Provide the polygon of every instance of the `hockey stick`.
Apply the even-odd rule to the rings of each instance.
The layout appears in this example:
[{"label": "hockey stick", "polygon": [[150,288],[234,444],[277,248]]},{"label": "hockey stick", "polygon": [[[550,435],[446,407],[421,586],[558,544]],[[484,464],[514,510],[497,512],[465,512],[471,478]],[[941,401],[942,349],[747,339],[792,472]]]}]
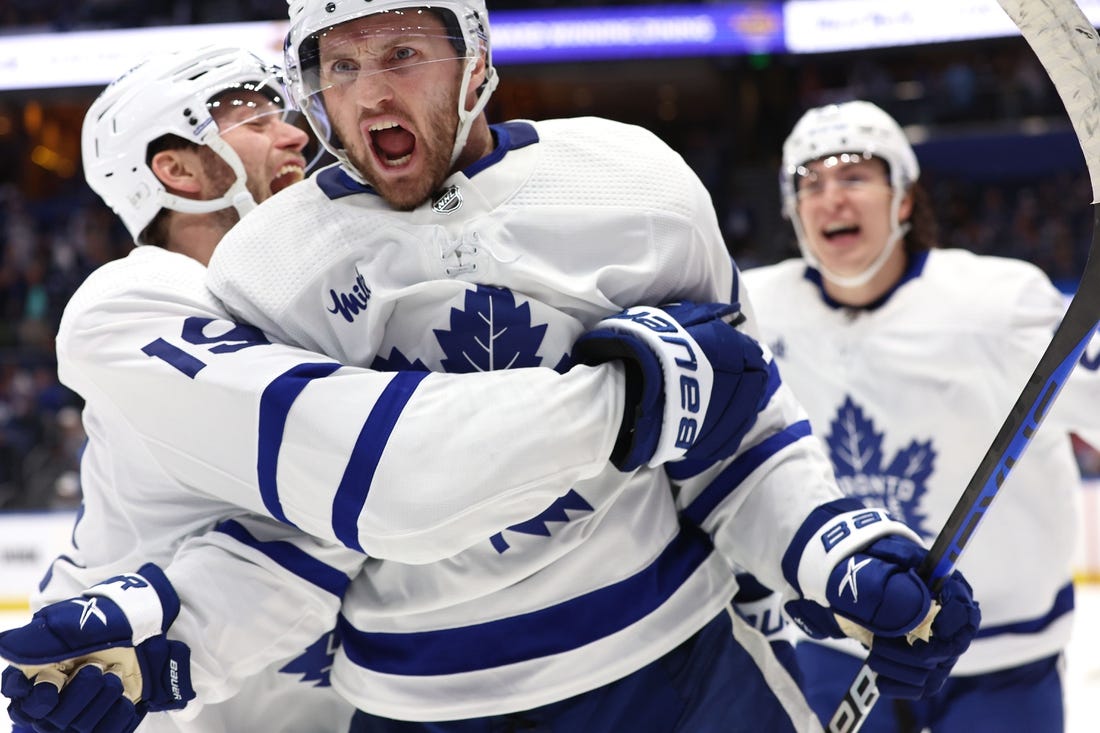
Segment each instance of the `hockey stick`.
[{"label": "hockey stick", "polygon": [[[1024,452],[1095,332],[1100,316],[1100,209],[1096,209],[1089,255],[1078,289],[1051,341],[918,571],[936,594],[950,574],[1011,469]],[[1048,73],[1063,102],[1083,150],[1092,185],[1094,209],[1100,198],[1100,43],[1095,29],[1073,0],[997,0],[1012,19]],[[857,733],[879,698],[874,673],[864,664],[828,724],[829,733]]]}]

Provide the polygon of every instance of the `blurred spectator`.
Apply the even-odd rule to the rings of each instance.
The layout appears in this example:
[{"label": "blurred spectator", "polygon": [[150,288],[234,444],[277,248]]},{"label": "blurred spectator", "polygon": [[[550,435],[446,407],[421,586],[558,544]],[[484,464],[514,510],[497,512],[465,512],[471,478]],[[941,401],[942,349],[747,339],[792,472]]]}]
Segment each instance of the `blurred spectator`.
[{"label": "blurred spectator", "polygon": [[57,381],[53,341],[62,311],[72,292],[97,265],[125,254],[132,246],[112,214],[88,196],[62,196],[30,202],[16,185],[0,186],[0,509],[75,506],[80,500],[78,477],[79,452],[85,438],[79,417],[80,399]]},{"label": "blurred spectator", "polygon": [[1075,453],[1082,472],[1082,475],[1087,478],[1100,478],[1100,452],[1095,449],[1087,443],[1075,436],[1071,436]]}]

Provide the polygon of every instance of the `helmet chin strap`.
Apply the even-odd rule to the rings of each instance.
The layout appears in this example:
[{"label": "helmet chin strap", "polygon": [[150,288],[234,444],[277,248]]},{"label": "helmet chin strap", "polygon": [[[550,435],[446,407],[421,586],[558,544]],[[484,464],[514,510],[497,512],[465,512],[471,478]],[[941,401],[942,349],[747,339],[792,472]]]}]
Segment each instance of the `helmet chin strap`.
[{"label": "helmet chin strap", "polygon": [[908,222],[894,227],[888,237],[885,245],[879,255],[866,269],[857,275],[845,276],[833,272],[825,267],[821,263],[812,253],[800,232],[798,238],[801,254],[807,265],[819,271],[824,279],[839,287],[848,288],[860,287],[868,283],[879,272],[910,228]]},{"label": "helmet chin strap", "polygon": [[235,176],[234,182],[224,194],[218,198],[201,200],[182,197],[162,191],[159,197],[161,206],[178,212],[191,214],[208,213],[234,207],[242,218],[258,205],[246,186],[247,176],[243,163],[235,151],[217,133],[207,137],[203,143],[221,157],[229,165]]},{"label": "helmet chin strap", "polygon": [[[465,110],[465,96],[460,94],[458,117],[455,139],[449,165],[454,166],[464,149],[473,125],[486,106],[491,95],[498,83],[499,77],[494,73],[490,73],[481,89],[476,102],[470,110]],[[351,161],[344,148],[334,151],[334,155],[344,164],[345,171],[358,183],[369,185],[368,181]],[[478,56],[468,59],[461,83],[462,91],[466,88],[478,60]]]},{"label": "helmet chin strap", "polygon": [[456,130],[456,136],[450,162],[453,168],[464,149],[474,122],[484,109],[498,82],[498,77],[492,70],[487,68],[487,77],[484,84],[478,93],[478,98],[472,109],[466,111],[464,90],[469,82],[480,56],[476,55],[468,59],[461,83],[458,106],[459,123]]},{"label": "helmet chin strap", "polygon": [[820,272],[823,278],[836,286],[844,288],[855,288],[865,285],[876,276],[891,256],[897,245],[910,230],[910,223],[899,221],[900,207],[906,192],[903,188],[897,186],[891,200],[890,213],[892,227],[882,250],[872,263],[861,273],[849,277],[833,272],[824,266],[813,253],[809,244],[796,206],[790,216],[802,257],[808,266]]}]

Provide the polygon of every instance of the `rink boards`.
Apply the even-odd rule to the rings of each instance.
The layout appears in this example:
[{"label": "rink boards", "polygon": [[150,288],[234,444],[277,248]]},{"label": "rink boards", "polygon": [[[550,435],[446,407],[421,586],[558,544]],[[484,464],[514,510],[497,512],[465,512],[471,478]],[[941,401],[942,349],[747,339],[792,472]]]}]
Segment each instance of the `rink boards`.
[{"label": "rink boards", "polygon": [[[0,611],[18,611],[27,609],[29,597],[41,579],[51,560],[65,550],[76,512],[70,511],[51,511],[47,512],[0,512]],[[1081,499],[1081,522],[1075,566],[1077,580],[1083,582],[1100,583],[1100,478],[1087,481]],[[995,507],[989,521],[996,521]]]}]

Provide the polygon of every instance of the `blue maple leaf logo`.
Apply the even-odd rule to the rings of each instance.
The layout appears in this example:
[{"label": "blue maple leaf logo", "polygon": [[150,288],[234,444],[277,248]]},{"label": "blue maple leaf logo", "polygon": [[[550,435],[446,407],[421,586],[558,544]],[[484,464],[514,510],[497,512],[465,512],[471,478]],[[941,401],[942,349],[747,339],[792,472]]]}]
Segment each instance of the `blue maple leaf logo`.
[{"label": "blue maple leaf logo", "polygon": [[[552,535],[548,522],[566,523],[570,522],[569,511],[582,512],[590,512],[594,509],[581,495],[574,490],[570,490],[567,494],[559,498],[549,507],[537,516],[524,522],[508,527],[507,531],[537,536],[548,537]],[[510,548],[502,533],[496,533],[491,539],[492,546],[501,554]]]},{"label": "blue maple leaf logo", "polygon": [[427,372],[429,369],[419,358],[412,362],[399,350],[395,348],[391,350],[390,358],[386,358],[380,355],[376,356],[371,365],[371,369],[382,372],[413,371]]},{"label": "blue maple leaf logo", "polygon": [[863,409],[847,396],[830,425],[830,432],[825,438],[839,484],[844,492],[870,504],[882,507],[922,536],[930,539],[934,533],[925,526],[928,517],[918,509],[921,499],[927,490],[927,482],[933,471],[936,453],[930,441],[921,442],[913,440],[894,457],[887,467],[883,468],[883,451],[884,433],[876,432],[874,422],[864,414]]},{"label": "blue maple leaf logo", "polygon": [[[463,309],[451,308],[449,320],[450,330],[434,329],[433,333],[445,356],[440,363],[441,370],[450,373],[467,373],[541,366],[543,359],[538,354],[548,328],[547,324],[532,325],[531,307],[527,301],[517,306],[516,297],[510,290],[480,285],[465,292]],[[593,507],[578,493],[572,489],[536,517],[510,527],[504,531],[543,537],[551,537],[550,523],[569,523],[569,513],[593,512]],[[376,371],[429,371],[429,367],[419,358],[413,360],[394,347],[388,357],[376,356],[371,365]],[[502,532],[491,536],[490,541],[499,554],[507,551],[510,546]],[[572,365],[569,354],[563,354],[554,367],[560,374],[568,371]]]},{"label": "blue maple leaf logo", "polygon": [[330,685],[330,673],[333,665],[335,652],[339,647],[339,640],[334,630],[321,636],[318,640],[308,647],[304,653],[281,668],[278,672],[300,675],[303,683],[312,682],[314,687],[326,687]]},{"label": "blue maple leaf logo", "polygon": [[542,359],[536,354],[548,327],[544,324],[532,326],[529,303],[517,306],[514,294],[508,290],[486,286],[480,286],[466,292],[464,309],[451,309],[449,330],[436,329],[434,333],[446,356],[442,361],[442,368],[449,373],[466,373],[541,366]]}]

